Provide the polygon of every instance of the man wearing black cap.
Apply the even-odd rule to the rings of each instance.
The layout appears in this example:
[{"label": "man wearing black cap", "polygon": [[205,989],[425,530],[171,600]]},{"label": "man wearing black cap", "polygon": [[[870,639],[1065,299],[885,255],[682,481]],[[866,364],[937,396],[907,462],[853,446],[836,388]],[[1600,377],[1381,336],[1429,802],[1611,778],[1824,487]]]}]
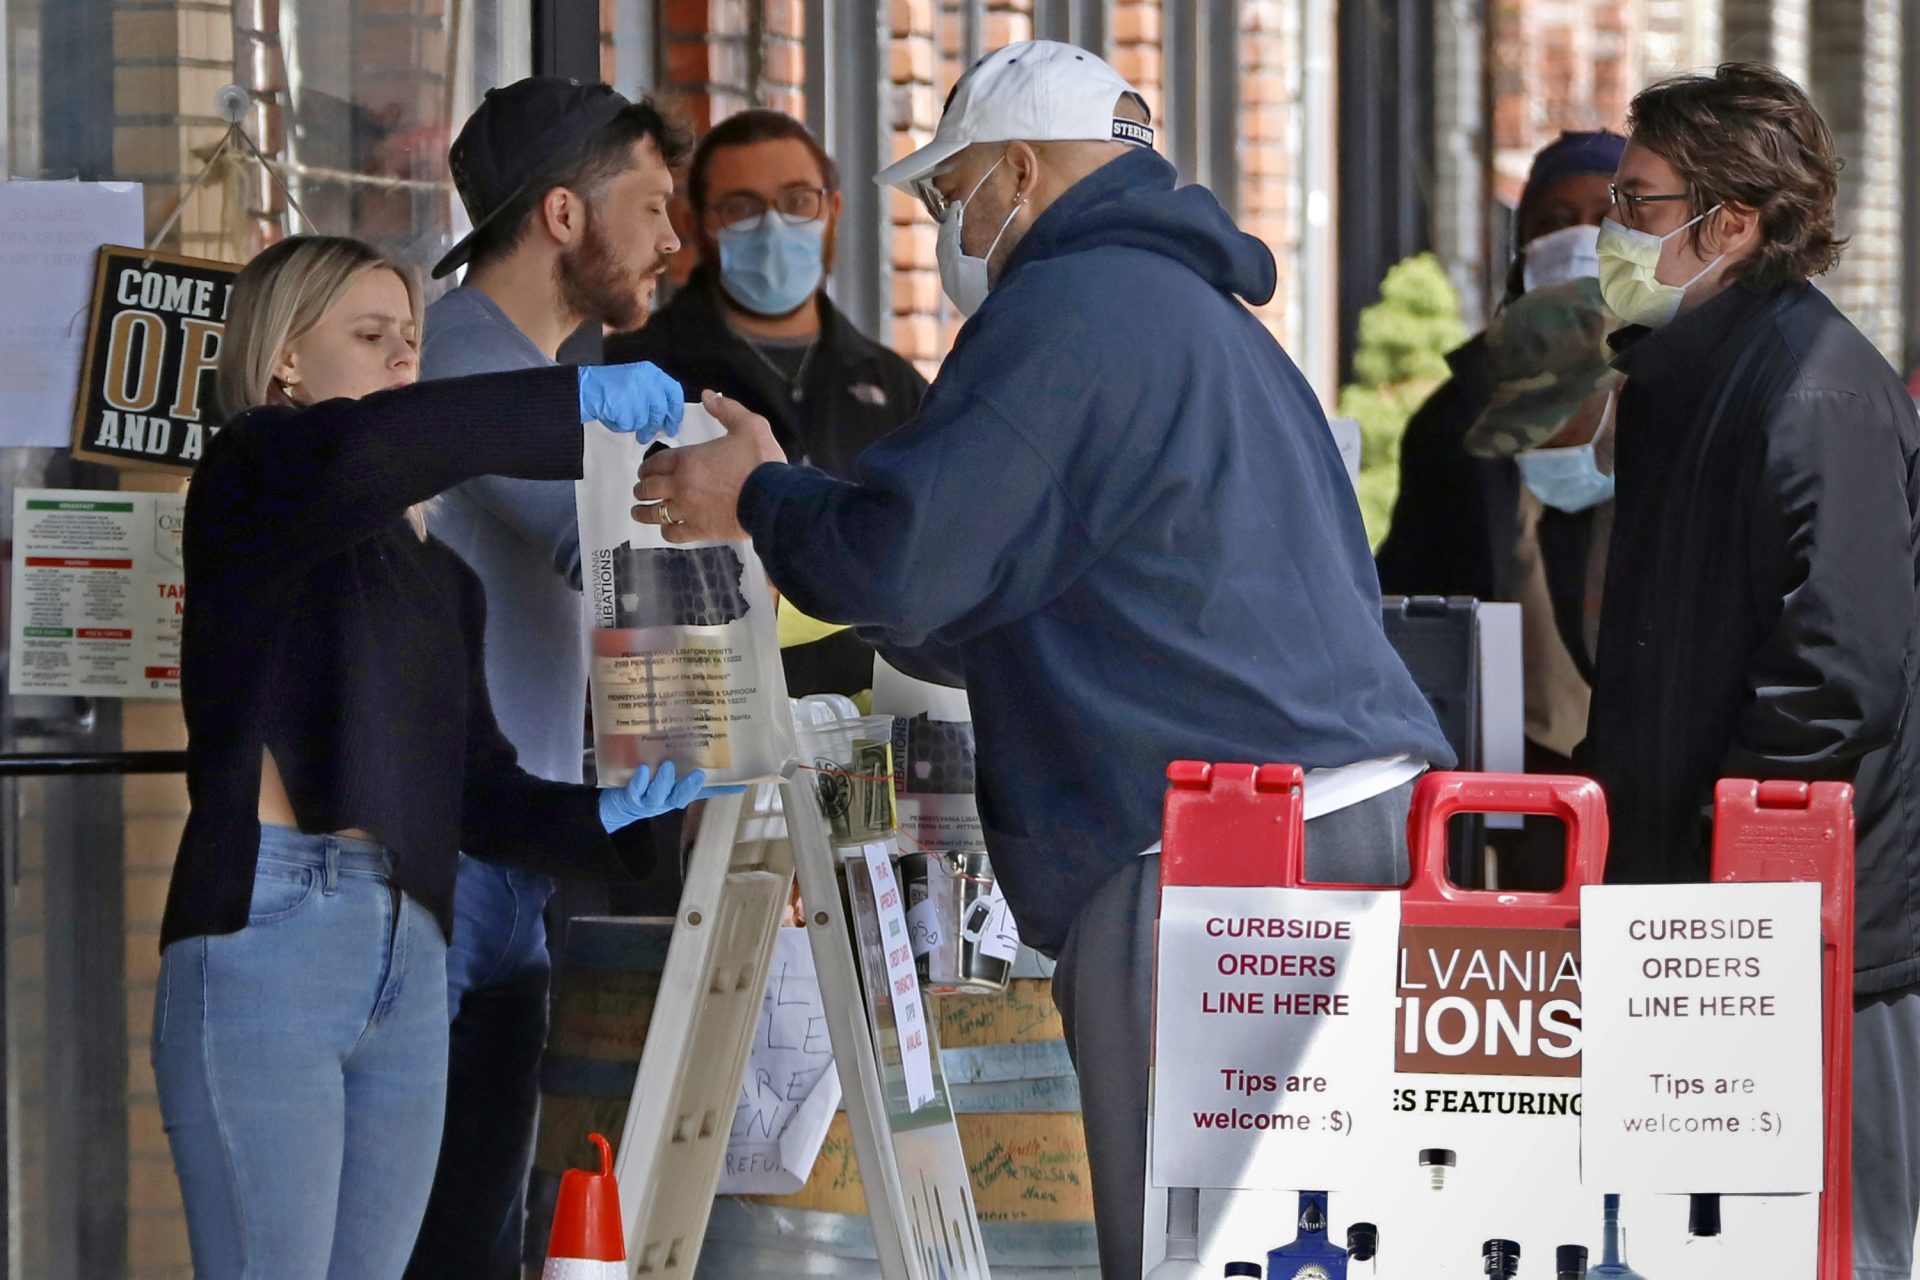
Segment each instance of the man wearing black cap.
[{"label": "man wearing black cap", "polygon": [[[562,342],[585,322],[626,330],[645,320],[656,281],[679,244],[667,217],[674,167],[685,157],[688,139],[649,102],[631,102],[605,85],[538,76],[489,93],[451,147],[450,169],[474,229],[434,269],[436,279],[465,264],[465,282],[429,307],[421,356],[422,378],[440,378],[552,365]],[[546,878],[463,858],[456,889],[455,926],[447,960],[452,1021],[446,1122],[438,1174],[408,1277],[518,1280],[526,1195],[538,1098],[538,1066],[547,1032],[549,961],[542,913],[554,885]],[[485,583],[488,607],[485,648],[489,688],[501,728],[530,772],[553,780],[580,782],[587,678],[573,484],[488,477],[448,492],[431,518],[433,532],[466,558]]]}]

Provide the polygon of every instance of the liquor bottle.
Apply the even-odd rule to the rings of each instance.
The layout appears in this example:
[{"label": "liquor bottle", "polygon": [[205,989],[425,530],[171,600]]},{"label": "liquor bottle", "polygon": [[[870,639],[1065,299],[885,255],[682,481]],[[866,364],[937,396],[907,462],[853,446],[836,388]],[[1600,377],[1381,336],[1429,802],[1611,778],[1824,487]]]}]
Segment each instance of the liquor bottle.
[{"label": "liquor bottle", "polygon": [[1323,1191],[1301,1191],[1299,1195],[1298,1234],[1293,1242],[1270,1251],[1267,1260],[1267,1280],[1344,1280],[1348,1272],[1348,1251],[1327,1239],[1327,1193]]},{"label": "liquor bottle", "polygon": [[1686,1255],[1689,1270],[1704,1274],[1722,1274],[1730,1269],[1721,1225],[1721,1196],[1717,1194],[1692,1194],[1689,1199],[1689,1216]]},{"label": "liquor bottle", "polygon": [[1198,1242],[1199,1232],[1199,1188],[1175,1187],[1168,1190],[1167,1233],[1164,1259],[1147,1274],[1146,1280],[1211,1280],[1199,1260]]},{"label": "liquor bottle", "polygon": [[1357,1222],[1350,1225],[1347,1234],[1347,1250],[1350,1260],[1368,1264],[1364,1274],[1376,1274],[1379,1242],[1379,1229],[1374,1223]]},{"label": "liquor bottle", "polygon": [[1571,1244],[1559,1246],[1556,1252],[1556,1280],[1587,1280],[1589,1251],[1584,1245]]},{"label": "liquor bottle", "polygon": [[1625,1230],[1620,1221],[1620,1195],[1608,1194],[1603,1197],[1603,1222],[1602,1255],[1601,1262],[1588,1270],[1588,1280],[1645,1280],[1639,1273],[1628,1266],[1625,1260]]},{"label": "liquor bottle", "polygon": [[1485,1241],[1482,1247],[1482,1262],[1484,1274],[1492,1280],[1514,1280],[1518,1273],[1521,1250],[1517,1241],[1496,1238]]}]

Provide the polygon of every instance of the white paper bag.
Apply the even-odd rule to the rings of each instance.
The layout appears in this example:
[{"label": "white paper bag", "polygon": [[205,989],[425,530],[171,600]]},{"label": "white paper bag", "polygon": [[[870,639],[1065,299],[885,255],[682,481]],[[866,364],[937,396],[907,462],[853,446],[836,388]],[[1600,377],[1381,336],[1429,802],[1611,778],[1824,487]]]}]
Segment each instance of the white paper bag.
[{"label": "white paper bag", "polygon": [[624,785],[637,765],[672,760],[682,769],[704,768],[711,783],[775,780],[789,770],[796,755],[770,588],[750,542],[667,543],[656,527],[632,519],[637,472],[645,454],[660,447],[704,443],[725,433],[702,407],[689,404],[677,439],[647,442],[590,423],[585,426],[584,477],[576,484],[584,594],[592,643],[591,686],[598,780],[602,786]]}]

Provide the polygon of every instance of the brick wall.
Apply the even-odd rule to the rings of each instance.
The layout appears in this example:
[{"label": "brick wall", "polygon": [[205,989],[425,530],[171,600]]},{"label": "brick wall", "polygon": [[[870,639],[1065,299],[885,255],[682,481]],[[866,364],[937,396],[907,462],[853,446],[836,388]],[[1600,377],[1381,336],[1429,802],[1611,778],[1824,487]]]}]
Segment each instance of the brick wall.
[{"label": "brick wall", "polygon": [[[957,38],[951,56],[942,57],[941,30],[953,31],[955,19],[934,0],[892,0],[888,10],[888,162],[900,159],[931,140],[945,96],[961,69]],[[888,214],[888,345],[931,377],[950,343],[950,336],[957,323],[941,292],[937,271],[935,226],[914,198],[890,189],[886,194]]]},{"label": "brick wall", "polygon": [[748,0],[661,0],[663,87],[669,90],[690,124],[700,132],[753,103],[751,36],[753,25]]},{"label": "brick wall", "polygon": [[1167,137],[1165,117],[1169,107],[1164,94],[1164,54],[1162,10],[1160,0],[1113,0],[1109,20],[1110,60],[1117,72],[1139,90],[1149,106],[1161,139]]},{"label": "brick wall", "polygon": [[1498,6],[1493,19],[1494,190],[1499,199],[1516,205],[1534,154],[1563,130],[1621,129],[1627,104],[1643,81],[1645,61],[1641,44],[1640,6],[1631,0],[1536,0]]},{"label": "brick wall", "polygon": [[1243,0],[1240,6],[1239,192],[1239,226],[1262,240],[1274,254],[1280,278],[1273,299],[1255,311],[1282,344],[1299,331],[1301,302],[1297,290],[1299,204],[1295,160],[1302,150],[1300,5],[1289,0]]},{"label": "brick wall", "polygon": [[1840,183],[1837,216],[1840,233],[1852,237],[1839,268],[1818,283],[1891,360],[1902,360],[1902,140],[1900,124],[1907,111],[1902,88],[1902,17],[1898,0],[1824,0],[1812,42],[1812,95],[1834,134],[1838,151],[1845,161]]},{"label": "brick wall", "polygon": [[[156,232],[227,127],[216,112],[215,95],[220,87],[234,79],[233,9],[229,0],[121,0],[113,5],[114,125],[114,176],[144,183],[148,232]],[[219,183],[208,183],[186,207],[166,246],[179,252],[215,257],[232,256],[221,235],[225,192]]]}]

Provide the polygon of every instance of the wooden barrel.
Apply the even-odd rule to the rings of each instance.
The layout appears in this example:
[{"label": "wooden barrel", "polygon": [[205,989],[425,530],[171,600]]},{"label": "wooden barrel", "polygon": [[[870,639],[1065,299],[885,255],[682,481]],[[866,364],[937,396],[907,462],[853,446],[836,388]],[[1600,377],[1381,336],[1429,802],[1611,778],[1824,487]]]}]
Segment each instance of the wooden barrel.
[{"label": "wooden barrel", "polygon": [[[1050,966],[1023,948],[1007,993],[996,996],[949,995],[935,1000],[942,1065],[967,1161],[988,1259],[995,1280],[1097,1280],[1099,1274],[1090,1182],[1078,1091],[1051,998]],[[697,1271],[702,1280],[736,1280],[750,1276],[837,1277],[846,1280],[878,1280],[877,1256],[848,1124],[844,1113],[836,1117],[805,1189],[785,1197],[723,1197],[716,1202]]]},{"label": "wooden barrel", "polygon": [[587,1137],[597,1131],[616,1144],[621,1135],[672,934],[672,919],[580,919],[570,921],[552,1012],[550,1033],[542,1070],[541,1110],[529,1196],[529,1215],[523,1257],[537,1268],[544,1260],[560,1178],[569,1167],[597,1167],[598,1158]]}]

